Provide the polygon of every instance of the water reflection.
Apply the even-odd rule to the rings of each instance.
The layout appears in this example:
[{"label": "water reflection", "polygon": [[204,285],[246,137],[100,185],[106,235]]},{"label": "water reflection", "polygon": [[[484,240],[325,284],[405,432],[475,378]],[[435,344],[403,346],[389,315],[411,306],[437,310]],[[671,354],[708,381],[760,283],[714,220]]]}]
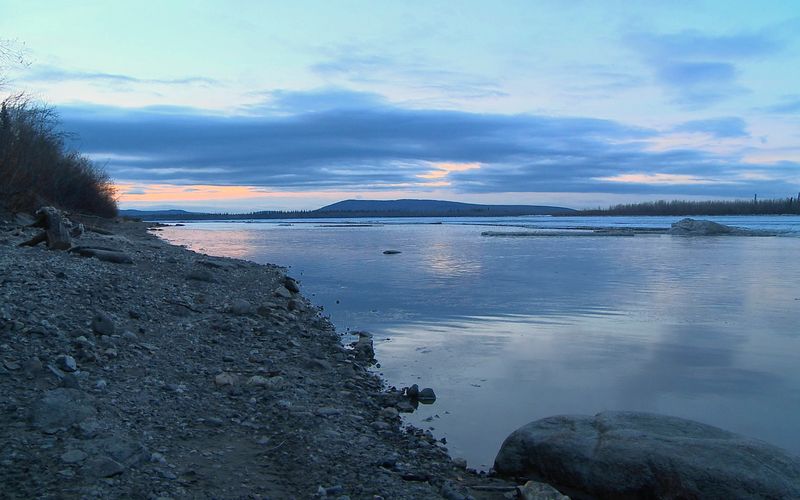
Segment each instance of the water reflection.
[{"label": "water reflection", "polygon": [[[691,418],[757,437],[800,454],[800,432],[795,423],[800,407],[800,268],[795,262],[800,238],[676,238],[662,235],[631,238],[481,238],[482,227],[443,225],[392,225],[348,228],[268,225],[235,226],[200,224],[163,231],[167,238],[207,252],[290,266],[290,273],[302,280],[304,291],[329,312],[338,328],[372,330],[383,373],[393,386],[416,384],[435,388],[438,398],[433,406],[422,406],[408,420],[447,438],[452,452],[468,459],[472,466],[489,466],[506,434],[531,420],[559,413],[594,413],[605,410],[647,410]],[[382,251],[391,247],[403,253],[386,257]]]}]

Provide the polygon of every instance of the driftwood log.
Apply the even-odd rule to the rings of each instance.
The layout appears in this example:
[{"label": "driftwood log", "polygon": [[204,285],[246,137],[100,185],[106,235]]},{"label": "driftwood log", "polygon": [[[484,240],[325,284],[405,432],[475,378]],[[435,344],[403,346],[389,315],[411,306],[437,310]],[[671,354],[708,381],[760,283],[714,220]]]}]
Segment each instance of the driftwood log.
[{"label": "driftwood log", "polygon": [[96,246],[92,247],[84,246],[76,246],[69,250],[71,252],[84,257],[94,257],[100,260],[115,263],[123,263],[132,264],[133,262],[132,258],[127,254],[117,249],[108,247]]},{"label": "driftwood log", "polygon": [[45,230],[31,239],[20,244],[20,246],[35,246],[42,242],[46,242],[48,249],[67,250],[72,246],[70,233],[66,225],[60,212],[56,208],[47,206],[39,209],[36,213],[36,220],[30,227],[39,227]]}]

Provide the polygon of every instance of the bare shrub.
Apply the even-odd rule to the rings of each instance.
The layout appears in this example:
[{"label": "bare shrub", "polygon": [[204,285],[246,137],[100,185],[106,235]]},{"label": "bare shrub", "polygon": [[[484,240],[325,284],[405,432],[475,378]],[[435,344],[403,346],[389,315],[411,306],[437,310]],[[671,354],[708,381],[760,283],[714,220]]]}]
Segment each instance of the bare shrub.
[{"label": "bare shrub", "polygon": [[0,201],[9,209],[31,211],[42,205],[53,205],[67,210],[108,217],[115,216],[117,212],[114,186],[104,170],[79,153],[68,149],[65,141],[66,135],[60,131],[58,117],[53,109],[33,102],[22,94],[5,98],[0,107]]}]

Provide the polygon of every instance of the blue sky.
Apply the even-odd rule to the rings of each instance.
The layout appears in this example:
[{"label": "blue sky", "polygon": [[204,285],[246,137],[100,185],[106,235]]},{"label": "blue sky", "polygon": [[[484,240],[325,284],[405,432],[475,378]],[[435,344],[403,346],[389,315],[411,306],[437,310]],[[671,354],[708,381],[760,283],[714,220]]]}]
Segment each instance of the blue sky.
[{"label": "blue sky", "polygon": [[0,1],[0,37],[23,49],[29,65],[2,67],[11,80],[1,93],[23,90],[57,107],[66,128],[79,134],[75,145],[105,166],[120,188],[122,206],[230,210],[312,208],[344,198],[432,198],[491,203],[543,203],[582,207],[649,199],[795,196],[800,189],[800,13],[796,1],[594,1],[414,2],[354,1],[286,2]]}]

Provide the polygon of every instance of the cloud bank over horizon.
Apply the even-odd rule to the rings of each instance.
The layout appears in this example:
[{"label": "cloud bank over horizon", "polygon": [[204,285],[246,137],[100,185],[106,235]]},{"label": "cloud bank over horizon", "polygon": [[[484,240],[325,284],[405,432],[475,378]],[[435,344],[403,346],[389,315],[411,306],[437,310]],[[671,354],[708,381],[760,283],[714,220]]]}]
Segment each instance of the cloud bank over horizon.
[{"label": "cloud bank over horizon", "polygon": [[[790,195],[797,189],[798,162],[748,162],[752,148],[735,148],[725,153],[690,147],[662,147],[661,142],[677,135],[694,135],[718,142],[750,137],[745,120],[734,116],[690,121],[662,131],[593,118],[524,114],[508,115],[411,108],[396,105],[376,94],[333,90],[304,92],[276,91],[273,99],[235,115],[224,115],[183,108],[154,108],[124,109],[94,106],[70,106],[61,108],[66,127],[79,135],[78,147],[98,161],[106,161],[111,175],[122,183],[242,186],[292,191],[315,190],[425,191],[445,186],[455,194],[522,192],[588,192],[727,196]],[[442,169],[440,165],[471,165],[475,167]]]}]

